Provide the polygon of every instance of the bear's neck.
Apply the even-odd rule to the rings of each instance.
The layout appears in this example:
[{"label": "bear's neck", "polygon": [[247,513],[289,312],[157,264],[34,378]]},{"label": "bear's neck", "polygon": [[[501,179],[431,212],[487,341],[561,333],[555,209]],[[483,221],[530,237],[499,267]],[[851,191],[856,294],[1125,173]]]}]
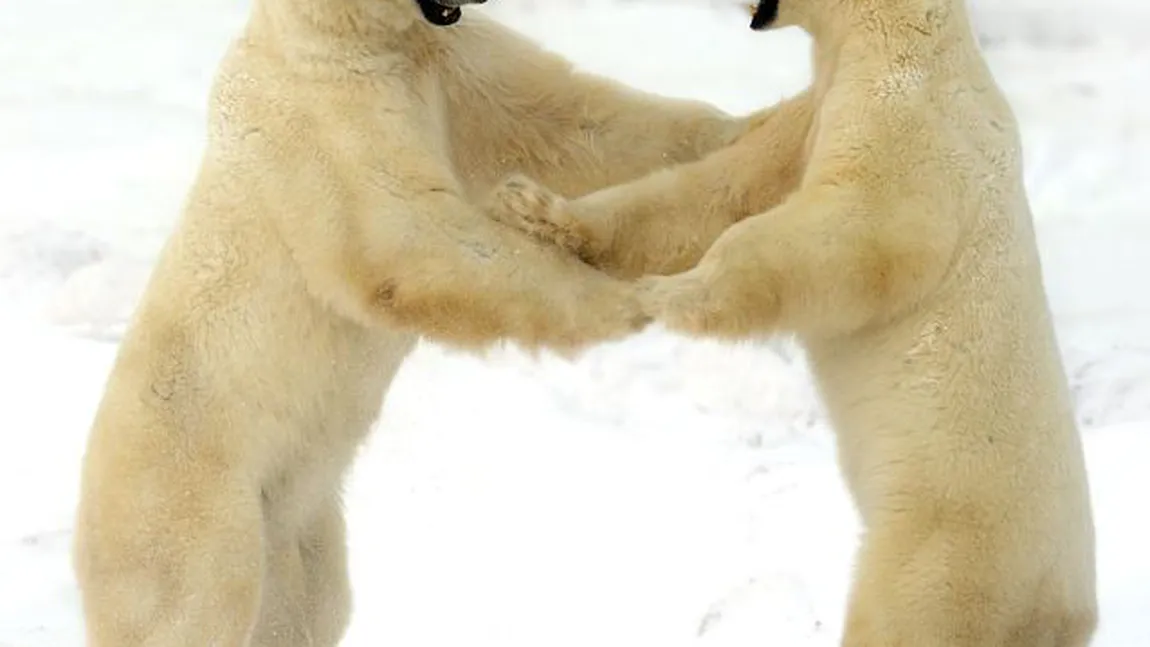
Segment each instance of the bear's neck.
[{"label": "bear's neck", "polygon": [[394,54],[424,45],[433,28],[424,21],[415,0],[254,0],[248,32],[274,42],[284,51],[294,50],[305,57],[309,50],[330,50],[331,43],[338,42],[340,51],[365,55]]},{"label": "bear's neck", "polygon": [[835,3],[833,10],[828,10],[822,2],[811,2],[796,8],[793,22],[820,41],[831,44],[862,37],[880,38],[890,41],[913,39],[923,36],[929,36],[949,30],[957,23],[968,30],[969,24],[964,0],[854,0]]},{"label": "bear's neck", "polygon": [[814,82],[816,93],[827,88],[840,71],[857,66],[872,65],[874,61],[898,61],[905,64],[932,67],[946,64],[948,57],[967,55],[965,50],[977,47],[963,0],[859,0],[853,3],[842,3],[839,11],[803,16],[799,25],[811,35],[814,45]]}]

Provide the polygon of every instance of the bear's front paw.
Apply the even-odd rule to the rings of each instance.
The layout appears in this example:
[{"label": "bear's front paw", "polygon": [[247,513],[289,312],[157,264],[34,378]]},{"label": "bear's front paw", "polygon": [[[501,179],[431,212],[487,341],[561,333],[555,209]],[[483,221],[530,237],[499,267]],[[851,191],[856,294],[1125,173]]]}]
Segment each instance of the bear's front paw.
[{"label": "bear's front paw", "polygon": [[495,189],[489,202],[488,215],[493,219],[518,229],[543,242],[556,245],[577,255],[583,256],[587,247],[587,240],[577,222],[567,213],[565,199],[524,176],[515,175],[507,179]]},{"label": "bear's front paw", "polygon": [[715,326],[718,313],[712,301],[712,295],[704,279],[692,271],[673,276],[656,276],[640,279],[640,297],[643,310],[654,319],[664,325],[668,330],[687,335],[702,335],[710,333]]},{"label": "bear's front paw", "polygon": [[559,295],[565,302],[562,306],[569,314],[565,321],[565,329],[557,342],[547,344],[551,350],[568,359],[574,359],[589,347],[604,343],[617,341],[643,331],[654,319],[644,310],[637,283],[608,278],[604,274],[600,280],[580,281]]}]

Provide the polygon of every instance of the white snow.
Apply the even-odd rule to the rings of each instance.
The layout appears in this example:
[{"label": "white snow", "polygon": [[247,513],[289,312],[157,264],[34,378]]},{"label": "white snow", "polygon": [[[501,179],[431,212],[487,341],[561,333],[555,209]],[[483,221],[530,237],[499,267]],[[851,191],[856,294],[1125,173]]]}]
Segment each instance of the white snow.
[{"label": "white snow", "polygon": [[[345,645],[577,645],[828,646],[837,644],[858,525],[834,465],[833,444],[800,353],[788,344],[721,346],[652,332],[594,351],[578,362],[532,361],[511,350],[481,360],[424,345],[403,369],[350,484],[348,503],[356,611]],[[224,45],[246,17],[246,3],[235,0],[4,0],[0,11],[0,422],[0,647],[79,646],[83,635],[68,555],[79,460],[124,319],[182,202],[200,153],[207,86]],[[992,66],[1023,124],[1028,178],[1050,295],[1086,442],[1097,516],[1102,615],[1097,647],[1150,646],[1150,469],[1150,305],[1146,283],[1150,275],[1150,113],[1147,109],[1150,10],[1140,1],[976,0],[974,12]],[[494,0],[483,8],[591,69],[650,90],[705,99],[736,112],[751,111],[801,87],[807,79],[806,38],[797,33],[752,34],[739,11],[706,1]]]}]

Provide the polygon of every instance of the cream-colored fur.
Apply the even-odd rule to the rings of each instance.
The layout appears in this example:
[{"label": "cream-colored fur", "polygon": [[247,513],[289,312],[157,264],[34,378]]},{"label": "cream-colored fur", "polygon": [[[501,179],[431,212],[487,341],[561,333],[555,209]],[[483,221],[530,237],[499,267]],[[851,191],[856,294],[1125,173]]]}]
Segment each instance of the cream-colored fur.
[{"label": "cream-colored fur", "polygon": [[733,339],[792,332],[803,341],[838,435],[841,468],[865,524],[843,643],[849,647],[1080,647],[1088,643],[1096,624],[1095,562],[1092,517],[1082,451],[1049,312],[1022,174],[1020,144],[1014,117],[979,53],[962,0],[782,0],[776,25],[803,26],[815,39],[815,79],[810,89],[765,115],[758,129],[712,156],[568,202],[526,178],[514,178],[496,190],[493,216],[575,250],[617,275],[670,274],[641,281],[647,309],[672,330]]},{"label": "cream-colored fur", "polygon": [[424,23],[413,0],[255,0],[249,25],[225,57],[213,89],[207,150],[184,213],[161,255],[109,378],[85,459],[75,558],[91,647],[330,646],[339,642],[350,606],[339,486],[358,446],[376,418],[388,384],[418,336],[468,348],[483,348],[501,340],[567,351],[621,336],[643,324],[638,302],[626,284],[485,217],[472,203],[502,177],[521,169],[572,195],[630,180],[672,161],[689,161],[734,140],[748,124],[700,103],[659,98],[573,71],[567,63],[474,12],[449,29]]}]

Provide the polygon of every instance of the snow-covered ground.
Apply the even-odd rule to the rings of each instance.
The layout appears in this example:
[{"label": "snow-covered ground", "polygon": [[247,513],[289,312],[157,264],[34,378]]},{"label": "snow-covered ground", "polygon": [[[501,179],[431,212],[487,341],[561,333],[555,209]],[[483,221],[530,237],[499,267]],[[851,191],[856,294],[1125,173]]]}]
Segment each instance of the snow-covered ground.
[{"label": "snow-covered ground", "polygon": [[[654,331],[591,353],[578,362],[531,361],[510,350],[483,360],[423,346],[403,370],[351,481],[349,511],[357,611],[345,645],[576,645],[829,646],[837,643],[857,524],[833,462],[832,442],[799,353],[788,344],[727,346],[692,342]],[[245,19],[246,3],[238,0],[3,0],[0,17],[0,426],[0,647],[80,646],[82,631],[68,557],[79,457],[124,318],[182,201],[200,152],[206,88],[226,41]],[[1149,11],[1139,0],[979,0],[974,11],[993,68],[1023,122],[1029,182],[1052,303],[1082,422],[1096,503],[1103,616],[1098,647],[1150,646],[1150,469],[1150,267],[1150,113],[1145,103],[1150,76]],[[739,12],[709,8],[706,1],[496,0],[483,7],[589,68],[651,90],[702,98],[733,111],[750,111],[804,85],[807,39],[796,33],[752,34]]]}]

